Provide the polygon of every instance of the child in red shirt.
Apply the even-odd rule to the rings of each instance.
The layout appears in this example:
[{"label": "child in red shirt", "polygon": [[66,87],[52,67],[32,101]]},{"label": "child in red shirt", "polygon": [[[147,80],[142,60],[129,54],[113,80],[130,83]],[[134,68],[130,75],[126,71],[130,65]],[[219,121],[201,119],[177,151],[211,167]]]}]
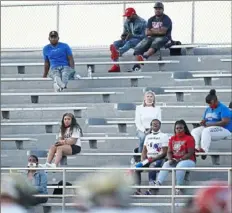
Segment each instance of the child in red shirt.
[{"label": "child in red shirt", "polygon": [[[175,167],[178,168],[195,167],[196,162],[195,153],[195,142],[184,120],[180,120],[175,122],[174,129],[175,135],[170,138],[168,146],[168,161],[163,164],[162,168],[171,168]],[[184,183],[184,179],[186,172],[187,171],[181,170],[176,170],[176,184],[179,185],[183,185]],[[166,178],[167,178],[169,171],[167,170],[162,170],[159,174],[156,183],[155,181],[155,185],[162,185]],[[176,192],[177,194],[181,194],[181,192],[179,188]],[[156,192],[158,191],[157,189]]]}]

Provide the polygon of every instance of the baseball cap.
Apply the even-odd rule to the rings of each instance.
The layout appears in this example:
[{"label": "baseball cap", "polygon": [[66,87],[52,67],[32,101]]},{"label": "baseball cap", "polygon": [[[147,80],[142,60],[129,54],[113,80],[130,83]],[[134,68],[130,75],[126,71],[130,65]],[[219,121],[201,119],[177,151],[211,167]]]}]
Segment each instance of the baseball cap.
[{"label": "baseball cap", "polygon": [[49,37],[56,36],[54,37],[58,37],[58,32],[56,31],[52,31],[49,33]]},{"label": "baseball cap", "polygon": [[164,6],[162,2],[156,2],[154,6],[154,8],[160,8],[164,9]]},{"label": "baseball cap", "polygon": [[129,17],[135,14],[136,14],[136,12],[134,8],[127,8],[125,11],[124,15],[122,16],[127,17]]}]

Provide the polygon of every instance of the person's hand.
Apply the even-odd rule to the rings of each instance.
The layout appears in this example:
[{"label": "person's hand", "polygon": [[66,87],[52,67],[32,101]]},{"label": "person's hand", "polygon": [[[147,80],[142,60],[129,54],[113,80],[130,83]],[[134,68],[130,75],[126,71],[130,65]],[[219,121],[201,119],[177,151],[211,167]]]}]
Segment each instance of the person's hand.
[{"label": "person's hand", "polygon": [[177,159],[173,158],[170,160],[169,161],[169,165],[173,165],[177,163],[178,162]]},{"label": "person's hand", "polygon": [[121,37],[122,40],[125,40],[128,34],[122,34]]},{"label": "person's hand", "polygon": [[206,125],[206,121],[204,120],[203,119],[200,123],[201,126],[205,126]]}]

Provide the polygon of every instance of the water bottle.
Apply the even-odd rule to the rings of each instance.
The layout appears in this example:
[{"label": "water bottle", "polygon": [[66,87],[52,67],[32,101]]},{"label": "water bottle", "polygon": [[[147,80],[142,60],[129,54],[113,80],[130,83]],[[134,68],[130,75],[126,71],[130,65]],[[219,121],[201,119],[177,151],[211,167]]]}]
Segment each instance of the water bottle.
[{"label": "water bottle", "polygon": [[92,78],[92,69],[90,65],[88,68],[88,77],[91,78]]}]

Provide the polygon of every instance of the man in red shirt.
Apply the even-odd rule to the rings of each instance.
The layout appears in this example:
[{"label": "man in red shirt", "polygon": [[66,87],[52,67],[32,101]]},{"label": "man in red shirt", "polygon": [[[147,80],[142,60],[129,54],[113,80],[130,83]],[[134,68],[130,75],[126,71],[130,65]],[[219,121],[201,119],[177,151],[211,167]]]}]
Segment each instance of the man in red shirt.
[{"label": "man in red shirt", "polygon": [[[161,168],[171,168],[175,167],[178,168],[195,167],[196,162],[195,153],[195,142],[184,120],[180,120],[175,122],[175,135],[171,137],[168,146],[168,161],[164,163],[163,167]],[[181,170],[177,170],[176,173],[176,184],[179,186],[184,184],[184,180],[186,172],[187,171]],[[166,178],[167,178],[169,171],[162,170],[159,174],[155,183],[155,185],[162,185]],[[175,194],[180,194],[183,192],[179,189],[177,189]],[[158,191],[157,189],[156,192]]]}]

